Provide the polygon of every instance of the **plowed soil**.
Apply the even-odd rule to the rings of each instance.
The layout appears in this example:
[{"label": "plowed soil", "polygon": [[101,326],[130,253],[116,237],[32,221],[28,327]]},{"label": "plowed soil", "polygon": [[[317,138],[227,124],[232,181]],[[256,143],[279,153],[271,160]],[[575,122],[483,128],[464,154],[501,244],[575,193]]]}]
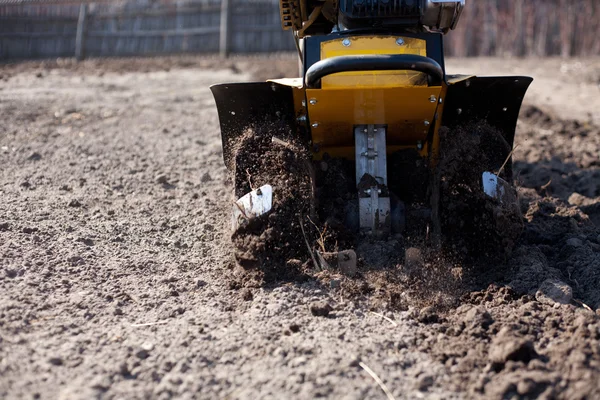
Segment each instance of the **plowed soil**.
[{"label": "plowed soil", "polygon": [[216,110],[208,86],[219,82],[295,75],[295,60],[284,57],[223,61],[190,57],[140,60],[98,60],[75,64],[69,61],[5,65],[0,71],[0,361],[0,398],[84,399],[95,398],[386,398],[372,371],[394,398],[475,399],[600,398],[600,148],[598,60],[448,60],[460,72],[487,72],[530,74],[544,84],[532,87],[521,114],[516,142],[514,177],[520,188],[523,231],[510,254],[478,265],[463,265],[451,260],[428,261],[414,272],[409,265],[397,265],[397,271],[374,271],[351,278],[326,271],[304,278],[266,283],[242,277],[232,261],[231,226],[232,183],[223,163]]}]

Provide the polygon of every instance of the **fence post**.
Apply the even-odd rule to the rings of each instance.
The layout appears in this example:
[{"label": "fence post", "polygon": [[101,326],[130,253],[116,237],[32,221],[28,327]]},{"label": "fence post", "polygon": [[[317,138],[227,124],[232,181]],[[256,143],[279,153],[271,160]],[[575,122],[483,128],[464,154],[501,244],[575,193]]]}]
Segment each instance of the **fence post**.
[{"label": "fence post", "polygon": [[230,32],[229,28],[230,18],[230,0],[221,0],[220,30],[220,44],[219,42],[220,49],[220,53],[222,57],[228,57],[229,53],[229,46],[230,42],[229,37]]},{"label": "fence post", "polygon": [[87,4],[83,2],[80,6],[77,28],[76,38],[75,45],[75,56],[77,60],[83,60],[84,56],[85,44],[85,34],[87,14]]}]

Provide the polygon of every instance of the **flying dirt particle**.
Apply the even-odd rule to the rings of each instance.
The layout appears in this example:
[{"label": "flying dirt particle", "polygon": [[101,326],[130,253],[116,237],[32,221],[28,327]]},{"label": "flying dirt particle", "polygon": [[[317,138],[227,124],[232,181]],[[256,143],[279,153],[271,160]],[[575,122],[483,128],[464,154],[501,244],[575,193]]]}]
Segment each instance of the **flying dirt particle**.
[{"label": "flying dirt particle", "polygon": [[310,306],[310,312],[311,312],[313,316],[328,317],[330,312],[332,308],[327,302],[323,301],[318,301],[320,302],[313,302]]},{"label": "flying dirt particle", "polygon": [[547,279],[542,283],[535,296],[537,301],[548,305],[561,304],[568,304],[572,301],[573,295],[571,287],[565,283],[559,280]]},{"label": "flying dirt particle", "polygon": [[49,363],[55,366],[59,366],[63,365],[63,359],[60,357],[50,357],[48,361]]}]

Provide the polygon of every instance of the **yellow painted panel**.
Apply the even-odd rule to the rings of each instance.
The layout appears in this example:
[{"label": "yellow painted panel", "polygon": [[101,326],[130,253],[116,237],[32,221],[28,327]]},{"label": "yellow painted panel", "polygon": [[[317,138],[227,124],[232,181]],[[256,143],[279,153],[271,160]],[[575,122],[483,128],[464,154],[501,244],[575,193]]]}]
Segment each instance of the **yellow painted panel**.
[{"label": "yellow painted panel", "polygon": [[[394,36],[353,36],[342,39],[335,39],[321,43],[321,59],[347,55],[410,54],[426,56],[426,41],[422,39]],[[372,71],[346,72],[330,75],[322,79],[322,88],[349,87],[347,86],[363,87],[422,86],[427,86],[427,74],[406,70],[400,71]],[[343,40],[349,40],[349,46],[343,46]],[[402,39],[403,45],[396,44],[397,39]]]},{"label": "yellow painted panel", "polygon": [[429,130],[429,124],[433,124],[439,97],[442,87],[427,87],[413,86],[415,87],[320,89],[306,89],[308,114],[311,125],[312,139],[314,144],[323,147],[354,146],[353,129],[354,125],[373,124],[387,125],[387,142],[389,146],[400,145],[413,145],[420,140],[425,140]]}]

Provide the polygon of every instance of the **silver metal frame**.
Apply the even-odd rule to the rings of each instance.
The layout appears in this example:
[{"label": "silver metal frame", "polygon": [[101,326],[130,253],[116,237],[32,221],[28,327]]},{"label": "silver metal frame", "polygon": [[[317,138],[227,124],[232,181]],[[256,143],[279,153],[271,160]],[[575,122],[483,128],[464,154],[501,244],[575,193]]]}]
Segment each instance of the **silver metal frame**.
[{"label": "silver metal frame", "polygon": [[386,196],[381,197],[382,189],[387,187],[386,135],[386,126],[372,125],[355,126],[356,183],[357,187],[365,175],[369,175],[375,179],[377,183],[368,188],[360,188],[358,193],[359,201],[359,223],[360,229],[378,236],[383,236],[388,234],[391,228],[390,205],[390,198]]},{"label": "silver metal frame", "polygon": [[425,26],[433,30],[440,30],[455,29],[457,25],[465,5],[465,0],[455,0],[451,1],[445,0],[426,0],[423,10],[423,14],[420,22]]}]

